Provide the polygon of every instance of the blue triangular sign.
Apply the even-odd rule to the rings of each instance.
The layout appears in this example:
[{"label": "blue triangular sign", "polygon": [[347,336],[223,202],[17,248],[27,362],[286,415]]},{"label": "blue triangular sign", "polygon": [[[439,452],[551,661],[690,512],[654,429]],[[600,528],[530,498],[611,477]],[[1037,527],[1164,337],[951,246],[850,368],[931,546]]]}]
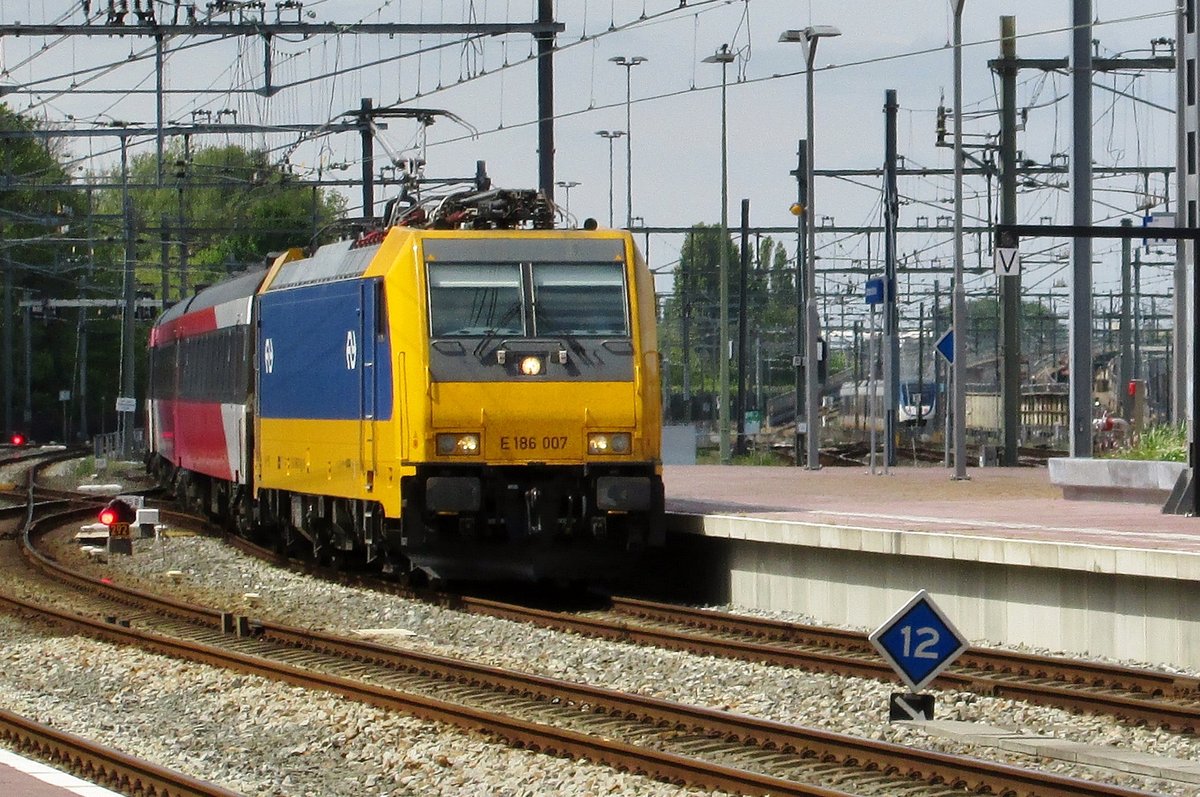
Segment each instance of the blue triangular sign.
[{"label": "blue triangular sign", "polygon": [[948,363],[953,364],[954,358],[954,333],[953,328],[949,328],[935,343],[936,350],[945,358]]}]

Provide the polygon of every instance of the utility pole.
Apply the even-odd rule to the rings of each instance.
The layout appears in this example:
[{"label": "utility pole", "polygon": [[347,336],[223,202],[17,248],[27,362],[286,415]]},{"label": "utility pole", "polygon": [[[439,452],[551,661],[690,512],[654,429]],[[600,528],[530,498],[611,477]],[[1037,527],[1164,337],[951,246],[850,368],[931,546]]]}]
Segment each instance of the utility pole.
[{"label": "utility pole", "polygon": [[361,98],[358,119],[361,126],[360,131],[362,158],[361,168],[362,182],[362,215],[365,222],[370,223],[374,218],[374,147],[373,114],[373,101],[369,98]]},{"label": "utility pole", "polygon": [[[1027,168],[1016,164],[1016,140],[1015,80],[1021,68],[1047,71],[1072,70],[1076,102],[1087,102],[1086,112],[1076,105],[1075,133],[1078,144],[1088,146],[1086,157],[1078,149],[1073,153],[1070,166],[1050,166],[1058,174],[1070,169],[1072,185],[1087,193],[1086,206],[1090,225],[1091,175],[1114,172],[1112,167],[1090,167],[1090,140],[1085,134],[1091,123],[1091,80],[1094,72],[1124,70],[1170,70],[1175,68],[1175,58],[1153,55],[1147,58],[1094,58],[1088,46],[1091,34],[1089,23],[1085,32],[1076,27],[1073,51],[1077,57],[1086,49],[1087,66],[1080,72],[1074,60],[1062,58],[1017,59],[1016,54],[1016,27],[1014,17],[1001,16],[1001,57],[988,62],[1001,79],[1001,210],[1000,223],[1016,224],[1016,182],[1019,175],[1028,174]],[[1017,465],[1015,442],[1019,427],[1020,334],[1020,275],[1001,277],[1001,299],[1004,348],[1002,387],[1004,450],[1003,465]],[[1077,418],[1072,414],[1072,427],[1084,426],[1090,454],[1091,368],[1089,349],[1086,375],[1079,374],[1079,405],[1072,401],[1073,414],[1086,406],[1086,412]],[[1090,6],[1089,0],[1076,0],[1074,18],[1079,26],[1086,23]],[[1078,286],[1083,257],[1076,254],[1073,275]],[[1165,176],[1175,170],[1152,167],[1141,174],[1161,173]],[[1176,296],[1184,296],[1187,288],[1182,282],[1176,282]],[[1071,329],[1090,330],[1090,317]],[[1087,289],[1090,294],[1090,255],[1089,251]],[[1090,295],[1079,299],[1081,303],[1090,305]],[[1078,444],[1082,435],[1073,433],[1071,439]],[[1083,245],[1090,249],[1092,244],[1088,241]],[[1086,334],[1088,347],[1092,336]],[[1077,352],[1073,344],[1072,357]]]},{"label": "utility pole", "polygon": [[189,177],[190,159],[190,135],[183,135],[183,166],[175,171],[178,182],[178,215],[179,219],[178,232],[178,253],[180,274],[179,301],[186,299],[189,291],[188,250],[187,238],[186,199],[185,188]]},{"label": "utility pole", "polygon": [[554,135],[553,60],[555,35],[554,24],[553,0],[538,0],[538,22],[542,29],[534,35],[537,46],[538,146],[539,188],[549,200],[553,201],[555,180],[554,159],[555,150]]},{"label": "utility pole", "polygon": [[123,294],[124,306],[122,337],[121,398],[125,400],[125,409],[118,410],[121,430],[120,449],[122,456],[128,456],[132,451],[135,409],[129,409],[127,403],[135,400],[135,358],[134,354],[135,308],[135,275],[136,253],[134,237],[132,204],[128,189],[128,138],[123,136],[120,140],[121,148],[121,167],[123,184],[122,203],[124,222],[125,253]]},{"label": "utility pole", "polygon": [[924,425],[924,384],[925,322],[925,302],[919,302],[918,329],[918,356],[917,379],[918,387],[917,416],[914,428],[918,430],[923,429]]},{"label": "utility pole", "polygon": [[[1133,292],[1134,296],[1133,309],[1133,344],[1132,379],[1142,379],[1141,362],[1141,326],[1142,322],[1141,303],[1141,253],[1139,249],[1134,252],[1133,273]],[[1178,247],[1182,249],[1183,243]]]},{"label": "utility pole", "polygon": [[747,329],[748,325],[747,308],[748,270],[750,257],[749,238],[750,210],[750,199],[744,198],[741,203],[741,249],[739,283],[738,342],[738,363],[736,437],[735,453],[743,456],[746,452],[745,427],[746,402],[745,404]]},{"label": "utility pole", "polygon": [[692,292],[690,286],[690,273],[695,267],[694,249],[691,261],[692,269],[685,269],[682,262],[680,275],[682,312],[681,327],[682,367],[683,365],[682,384],[684,407],[683,421],[690,424],[692,420],[691,360]]},{"label": "utility pole", "polygon": [[169,294],[170,285],[169,270],[170,263],[169,256],[169,247],[170,241],[168,215],[163,212],[160,217],[160,256],[161,278],[161,293],[162,309],[165,310],[170,305]]},{"label": "utility pole", "polygon": [[4,421],[6,438],[13,433],[13,382],[14,378],[13,355],[13,326],[15,322],[13,314],[13,292],[14,288],[13,267],[9,248],[2,248],[0,252],[2,259],[4,291],[3,303],[4,307],[3,326],[3,379]]},{"label": "utility pole", "polygon": [[953,341],[952,386],[953,390],[952,417],[954,448],[954,480],[968,480],[966,470],[965,380],[966,376],[966,341],[968,322],[964,280],[963,223],[963,177],[964,161],[962,145],[962,14],[965,0],[952,0],[954,14],[953,37],[954,82],[953,89],[954,121],[954,278],[951,290]]},{"label": "utility pole", "polygon": [[897,404],[899,392],[899,327],[897,297],[896,231],[899,203],[896,171],[897,161],[897,118],[898,106],[896,90],[888,89],[885,93],[884,226],[885,271],[883,324],[884,328],[884,411],[884,462],[889,466],[896,466]]},{"label": "utility pole", "polygon": [[[943,418],[950,418],[946,403],[949,397],[949,391],[945,390],[946,380],[942,360],[933,356],[934,366],[933,370],[934,382],[935,406],[940,408]],[[932,302],[932,324],[935,336],[941,336],[943,329],[941,322],[941,292],[939,280],[934,280]],[[943,461],[943,466],[949,468],[951,464],[950,459],[950,444],[949,435],[945,433],[943,441],[944,456]],[[934,417],[936,418],[938,412],[935,408]]]},{"label": "utility pole", "polygon": [[[1070,354],[1070,435],[1070,457],[1090,458],[1092,454],[1092,418],[1091,413],[1093,370],[1092,347],[1092,240],[1088,237],[1074,237],[1072,255]],[[1091,67],[1092,11],[1091,0],[1072,0],[1072,89],[1073,137],[1071,167],[1071,183],[1073,207],[1073,227],[1090,227],[1092,223],[1092,207],[1091,141],[1092,129]]]},{"label": "utility pole", "polygon": [[32,424],[32,306],[25,306],[23,316],[24,364],[24,381],[23,425],[27,437]]},{"label": "utility pole", "polygon": [[[1119,326],[1119,347],[1120,351],[1119,380],[1121,418],[1132,419],[1133,414],[1133,401],[1128,389],[1132,379],[1133,353],[1132,349],[1131,318],[1133,285],[1132,287],[1131,240],[1126,238],[1122,240],[1120,317]],[[1123,227],[1132,227],[1132,220],[1124,217],[1120,222]]]},{"label": "utility pole", "polygon": [[[78,435],[80,440],[89,440],[88,407],[87,399],[88,395],[87,381],[88,375],[88,336],[85,308],[80,307],[79,323],[80,322],[78,350],[79,354],[79,365],[78,370],[79,388],[77,394],[79,405],[79,420]],[[87,267],[84,275],[81,279],[81,287],[90,284],[93,277],[95,261],[94,234],[93,222],[94,216],[93,192],[90,183],[86,192],[88,212],[87,241]],[[80,296],[84,296],[84,291],[80,290]]]},{"label": "utility pole", "polygon": [[854,336],[854,358],[853,375],[855,388],[854,415],[854,429],[856,433],[860,430],[860,403],[857,399],[862,381],[862,348],[861,343],[862,329],[860,320],[855,320],[853,324]]},{"label": "utility pole", "polygon": [[164,147],[165,143],[164,126],[164,66],[165,60],[163,35],[159,33],[154,36],[155,42],[156,108],[156,183],[159,188],[163,187],[164,175]]},{"label": "utility pole", "polygon": [[798,467],[802,465],[801,418],[805,415],[803,358],[806,348],[805,305],[806,299],[803,276],[803,271],[806,255],[807,225],[809,221],[807,209],[807,141],[799,140],[797,168],[792,173],[797,179],[797,202],[793,209],[797,219],[797,245],[795,279],[796,300],[795,335],[795,352],[793,356],[794,380],[794,438],[793,442],[794,464]]},{"label": "utility pole", "polygon": [[[1002,370],[1001,389],[1003,450],[1000,464],[1012,468],[1019,464],[1018,449],[1020,418],[1020,360],[1021,277],[1018,273],[998,277],[1000,282],[1002,333]],[[996,69],[1001,81],[1000,184],[1001,193],[1000,218],[1002,223],[1015,224],[1017,220],[1016,191],[1017,186],[1016,105],[1016,83],[1018,68],[1016,64],[1016,25],[1014,16],[1001,16],[1000,20],[1001,58]]]}]

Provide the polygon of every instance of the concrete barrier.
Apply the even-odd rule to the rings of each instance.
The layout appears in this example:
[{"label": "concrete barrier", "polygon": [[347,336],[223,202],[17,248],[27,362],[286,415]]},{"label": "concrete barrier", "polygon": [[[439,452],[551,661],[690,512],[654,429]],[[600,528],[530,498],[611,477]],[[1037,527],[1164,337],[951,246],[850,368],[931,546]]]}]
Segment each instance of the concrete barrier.
[{"label": "concrete barrier", "polygon": [[1167,500],[1180,475],[1187,467],[1185,463],[1158,461],[1080,458],[1052,458],[1048,462],[1051,483],[1061,488],[1064,498],[1072,500],[1097,500],[1144,503],[1163,505]]}]

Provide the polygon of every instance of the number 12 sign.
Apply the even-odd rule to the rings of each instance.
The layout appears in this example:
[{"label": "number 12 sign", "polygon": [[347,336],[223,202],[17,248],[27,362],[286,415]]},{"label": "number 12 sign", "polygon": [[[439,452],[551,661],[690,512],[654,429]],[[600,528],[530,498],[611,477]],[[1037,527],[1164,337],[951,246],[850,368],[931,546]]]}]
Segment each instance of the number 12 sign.
[{"label": "number 12 sign", "polygon": [[925,590],[921,590],[887,621],[869,636],[870,642],[913,690],[919,690],[931,681],[967,648],[968,644],[936,605]]}]

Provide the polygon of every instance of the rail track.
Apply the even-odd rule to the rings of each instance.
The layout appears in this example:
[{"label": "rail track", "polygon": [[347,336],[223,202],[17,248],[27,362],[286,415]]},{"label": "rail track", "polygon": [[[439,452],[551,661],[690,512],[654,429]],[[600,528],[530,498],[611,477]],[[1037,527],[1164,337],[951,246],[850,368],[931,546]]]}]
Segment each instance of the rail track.
[{"label": "rail track", "polygon": [[[608,611],[576,615],[532,609],[473,598],[461,598],[463,609],[556,629],[694,653],[759,662],[814,671],[894,681],[894,671],[879,656],[862,633],[757,618],[615,596]],[[1192,734],[1200,728],[1200,678],[1094,662],[972,647],[932,683],[938,688],[962,690],[995,697],[1004,697],[1074,711],[1106,715],[1131,722]]]},{"label": "rail track", "polygon": [[[89,781],[125,794],[161,797],[237,797],[238,793],[220,786],[156,764],[73,734],[69,734],[0,708],[0,741],[8,748],[78,775]],[[16,504],[0,509],[0,520],[19,527],[23,518],[27,526],[35,515],[72,506],[85,513],[91,513],[100,501],[94,497],[64,491],[34,488],[32,475],[27,488],[20,491],[2,491],[7,498],[16,501],[28,499],[26,504]],[[2,464],[28,463],[36,467],[71,457],[58,453],[20,452],[20,456],[6,458]],[[7,540],[18,535],[11,532],[2,536]]]},{"label": "rail track", "polygon": [[[377,580],[356,577],[354,583],[436,603],[459,610],[609,640],[820,672],[895,681],[895,673],[860,632],[815,626],[617,596],[609,598],[607,609],[587,612],[553,611],[477,597],[412,589]],[[1200,678],[1112,664],[986,648],[971,647],[932,683],[934,687],[1012,699],[1070,711],[1114,717],[1123,721],[1185,733],[1200,733]],[[333,578],[341,575],[295,562],[234,536],[228,541],[249,554]]]},{"label": "rail track", "polygon": [[6,747],[21,753],[31,755],[67,770],[77,772],[89,781],[126,794],[153,795],[160,797],[239,797],[237,793],[135,757],[0,709],[0,741]]},{"label": "rail track", "polygon": [[[36,550],[37,532],[24,535],[27,558],[44,575],[83,590],[94,605],[86,611],[64,611],[6,595],[2,601],[13,611],[38,614],[89,635],[138,645],[162,653],[248,672],[492,734],[511,744],[557,754],[583,757],[669,781],[754,794],[808,795],[863,794],[947,795],[985,793],[1056,797],[1095,795],[1131,797],[1139,792],[1009,766],[795,726],[391,648],[383,645],[290,627],[129,590],[67,570]],[[48,521],[59,526],[86,515],[91,509],[62,514]]]}]

